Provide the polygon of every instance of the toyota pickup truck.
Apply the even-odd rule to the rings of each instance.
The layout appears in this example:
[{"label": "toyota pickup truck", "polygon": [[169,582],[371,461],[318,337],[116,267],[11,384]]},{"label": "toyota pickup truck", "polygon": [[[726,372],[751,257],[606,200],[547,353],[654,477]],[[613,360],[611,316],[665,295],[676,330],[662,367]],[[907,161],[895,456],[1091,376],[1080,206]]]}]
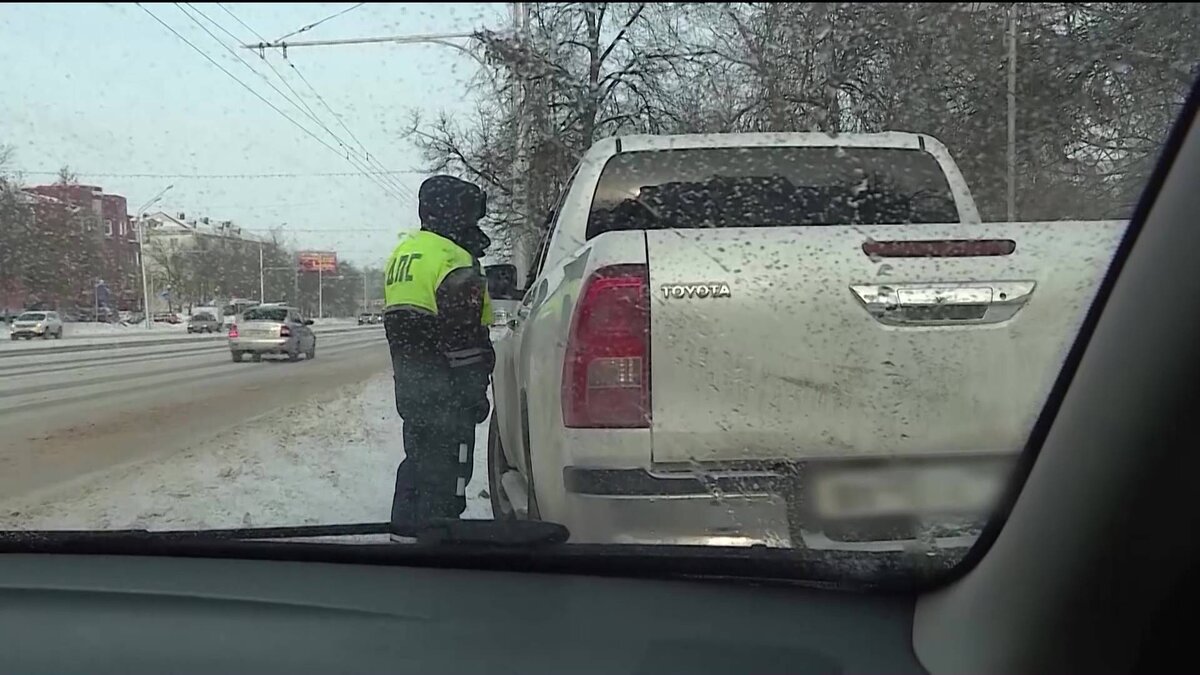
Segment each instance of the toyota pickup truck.
[{"label": "toyota pickup truck", "polygon": [[1125,221],[981,222],[971,192],[945,146],[927,134],[897,133],[827,135],[804,133],[620,137],[598,141],[583,157],[559,200],[516,310],[497,336],[489,451],[490,494],[495,517],[545,519],[566,525],[576,542],[750,545],[856,550],[917,546],[962,547],[973,542],[1029,433],[1125,229]]}]

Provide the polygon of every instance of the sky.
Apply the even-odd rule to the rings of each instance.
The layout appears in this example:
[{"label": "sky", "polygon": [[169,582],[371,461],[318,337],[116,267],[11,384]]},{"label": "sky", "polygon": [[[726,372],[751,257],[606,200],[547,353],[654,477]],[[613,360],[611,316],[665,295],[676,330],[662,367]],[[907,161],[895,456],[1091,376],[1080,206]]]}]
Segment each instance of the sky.
[{"label": "sky", "polygon": [[[426,163],[404,136],[414,112],[431,119],[440,112],[467,114],[476,98],[469,85],[481,66],[469,56],[451,47],[429,44],[292,47],[285,61],[279,51],[267,51],[265,63],[256,51],[235,48],[233,39],[203,16],[246,42],[273,40],[357,3],[286,3],[7,4],[0,4],[0,62],[6,66],[0,81],[0,143],[16,151],[7,170],[19,170],[26,185],[52,181],[59,167],[70,166],[81,181],[127,197],[130,214],[171,184],[155,210],[233,222],[254,233],[281,226],[290,246],[337,251],[340,258],[360,264],[382,264],[401,232],[418,226],[415,197]],[[288,41],[444,33],[504,28],[508,16],[505,4],[364,3]],[[308,117],[309,111],[359,155],[368,154],[391,174],[384,189],[348,160],[338,141]],[[294,95],[269,67],[273,66],[303,100],[297,107],[271,88],[264,76],[283,94]],[[226,74],[183,41],[187,39],[230,73]],[[185,9],[228,47],[228,51],[186,15]],[[296,127],[283,114],[308,128],[330,148]],[[274,104],[278,112],[238,83],[231,75]],[[176,37],[149,13],[180,33]],[[285,177],[265,177],[261,174],[303,174]]]}]

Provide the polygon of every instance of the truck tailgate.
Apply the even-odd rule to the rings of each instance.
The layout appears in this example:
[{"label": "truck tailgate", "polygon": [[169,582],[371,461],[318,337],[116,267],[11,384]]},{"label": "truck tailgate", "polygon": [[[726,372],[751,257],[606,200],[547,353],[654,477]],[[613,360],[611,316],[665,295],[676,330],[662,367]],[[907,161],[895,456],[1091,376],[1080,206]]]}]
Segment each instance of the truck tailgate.
[{"label": "truck tailgate", "polygon": [[1122,220],[927,225],[839,226],[659,230],[646,232],[650,268],[652,455],[656,463],[774,460],[858,456],[907,456],[1016,452],[1022,447],[1126,226]]}]

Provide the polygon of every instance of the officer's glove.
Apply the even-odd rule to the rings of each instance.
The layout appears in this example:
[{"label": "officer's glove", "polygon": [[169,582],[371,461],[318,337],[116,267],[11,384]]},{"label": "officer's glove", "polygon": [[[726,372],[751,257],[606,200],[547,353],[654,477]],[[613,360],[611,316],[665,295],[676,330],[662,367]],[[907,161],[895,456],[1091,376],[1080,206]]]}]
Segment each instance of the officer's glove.
[{"label": "officer's glove", "polygon": [[491,410],[487,395],[494,355],[488,343],[487,348],[479,348],[459,350],[446,354],[450,369],[452,386],[467,413],[471,416],[476,425],[486,420]]},{"label": "officer's glove", "polygon": [[485,392],[483,396],[478,397],[472,406],[473,418],[475,424],[483,423],[487,420],[490,413],[490,403]]}]

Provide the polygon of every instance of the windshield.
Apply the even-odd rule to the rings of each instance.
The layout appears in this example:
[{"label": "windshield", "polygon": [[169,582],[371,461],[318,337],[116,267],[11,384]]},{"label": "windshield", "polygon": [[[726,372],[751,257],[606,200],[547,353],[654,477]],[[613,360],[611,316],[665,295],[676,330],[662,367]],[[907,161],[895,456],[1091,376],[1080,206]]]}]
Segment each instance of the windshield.
[{"label": "windshield", "polygon": [[560,524],[570,546],[651,547],[680,557],[679,571],[703,569],[706,553],[796,562],[774,568],[844,582],[940,577],[979,540],[1099,292],[1174,121],[1200,72],[1200,22],[1190,5],[1144,3],[546,3],[8,3],[0,11],[0,223],[0,530],[216,530],[368,524],[380,543],[446,545],[430,532],[446,521],[482,521],[515,547],[557,538],[527,523]]},{"label": "windshield", "polygon": [[252,308],[245,311],[242,316],[245,321],[268,321],[281,322],[286,320],[288,316],[288,310],[284,308],[263,308]]}]

